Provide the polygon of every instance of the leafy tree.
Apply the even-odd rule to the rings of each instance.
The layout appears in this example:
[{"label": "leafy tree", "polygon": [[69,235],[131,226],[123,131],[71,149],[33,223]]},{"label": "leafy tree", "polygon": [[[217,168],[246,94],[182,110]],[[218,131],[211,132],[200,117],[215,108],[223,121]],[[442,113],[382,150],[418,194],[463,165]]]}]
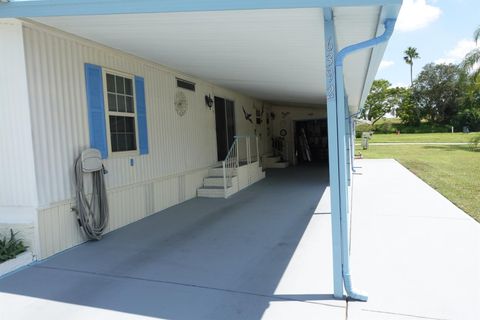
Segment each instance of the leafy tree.
[{"label": "leafy tree", "polygon": [[404,52],[405,55],[404,58],[405,63],[409,65],[410,67],[411,85],[413,85],[413,60],[415,59],[419,59],[420,57],[418,53],[416,48],[412,47],[408,47]]},{"label": "leafy tree", "polygon": [[419,107],[418,109],[413,98],[412,90],[409,88],[399,88],[399,95],[401,99],[400,105],[396,111],[397,116],[400,118],[403,124],[411,126],[418,126],[421,121],[421,113]]},{"label": "leafy tree", "polygon": [[[474,80],[479,80],[480,76],[480,49],[478,48],[474,48],[476,49],[471,50],[465,57],[461,65],[467,72],[471,72]],[[474,39],[477,44],[480,38],[480,26],[475,30],[474,35]]]},{"label": "leafy tree", "polygon": [[426,65],[416,79],[412,88],[413,98],[422,115],[433,123],[440,123],[444,124],[452,122],[450,120],[455,116],[459,109],[459,105],[460,99],[465,89],[467,76],[463,69],[456,65],[452,64],[435,64],[431,63]]},{"label": "leafy tree", "polygon": [[463,126],[467,126],[470,130],[475,131],[480,131],[480,81],[475,81],[471,75],[467,84],[464,89],[462,94],[459,100],[459,111],[454,118],[453,123],[458,130],[461,130]]},{"label": "leafy tree", "polygon": [[398,94],[398,88],[391,88],[391,84],[389,81],[382,79],[373,82],[369,95],[366,100],[364,107],[362,110],[362,118],[372,121],[372,125],[376,123],[380,119],[386,115],[384,114],[390,113],[394,108],[398,106],[400,102]]}]

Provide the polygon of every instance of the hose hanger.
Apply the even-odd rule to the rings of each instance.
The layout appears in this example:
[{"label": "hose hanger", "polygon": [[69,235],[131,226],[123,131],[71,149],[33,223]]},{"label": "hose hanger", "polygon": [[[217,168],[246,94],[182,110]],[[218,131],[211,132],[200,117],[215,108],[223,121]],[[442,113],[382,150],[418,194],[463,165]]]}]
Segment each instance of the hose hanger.
[{"label": "hose hanger", "polygon": [[[85,235],[90,240],[100,240],[105,229],[108,223],[109,213],[107,194],[105,185],[104,176],[107,172],[104,167],[101,158],[101,154],[99,150],[95,149],[85,149],[76,160],[74,165],[75,167],[76,205],[74,209],[77,215],[77,219],[81,229]],[[89,175],[91,179],[91,193],[86,193],[85,188],[84,181]]]}]

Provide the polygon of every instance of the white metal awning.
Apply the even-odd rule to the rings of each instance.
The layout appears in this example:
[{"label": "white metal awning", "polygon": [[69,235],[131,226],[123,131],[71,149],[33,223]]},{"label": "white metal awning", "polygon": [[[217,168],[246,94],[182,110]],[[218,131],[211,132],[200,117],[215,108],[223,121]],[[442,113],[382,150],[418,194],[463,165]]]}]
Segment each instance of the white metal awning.
[{"label": "white metal awning", "polygon": [[[307,104],[316,105],[325,104],[325,70],[323,9],[318,8],[284,9],[190,12],[46,17],[35,18],[36,21],[158,63],[178,70],[182,72],[263,100],[285,104]],[[334,9],[335,21],[339,49],[350,44],[374,37],[379,23],[380,6],[364,7],[342,7]],[[371,48],[348,57],[345,66],[345,82],[350,105],[358,107],[362,98],[368,71],[371,66]]]}]

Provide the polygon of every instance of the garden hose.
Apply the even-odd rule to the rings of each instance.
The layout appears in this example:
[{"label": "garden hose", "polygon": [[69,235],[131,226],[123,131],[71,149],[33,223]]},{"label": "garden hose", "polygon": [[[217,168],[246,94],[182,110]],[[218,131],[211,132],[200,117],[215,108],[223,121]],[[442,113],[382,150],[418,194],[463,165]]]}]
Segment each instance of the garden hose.
[{"label": "garden hose", "polygon": [[[109,211],[107,195],[104,179],[104,175],[106,172],[103,165],[98,170],[92,171],[85,171],[83,167],[82,155],[80,155],[75,162],[76,201],[76,205],[75,210],[77,214],[77,218],[80,226],[86,237],[90,240],[100,240],[108,222],[109,215]],[[85,193],[84,184],[84,174],[90,174],[92,179],[92,192],[89,200]]]}]

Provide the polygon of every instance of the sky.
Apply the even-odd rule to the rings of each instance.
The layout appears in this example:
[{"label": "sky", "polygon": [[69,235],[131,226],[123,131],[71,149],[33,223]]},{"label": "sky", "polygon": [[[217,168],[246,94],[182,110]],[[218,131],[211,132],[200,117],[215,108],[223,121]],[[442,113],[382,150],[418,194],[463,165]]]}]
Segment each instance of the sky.
[{"label": "sky", "polygon": [[395,86],[408,86],[410,82],[410,68],[403,60],[404,52],[409,46],[415,47],[421,58],[414,60],[413,72],[414,78],[421,70],[423,66],[429,63],[458,63],[462,60],[466,53],[475,48],[476,44],[473,39],[473,32],[480,24],[480,0],[404,0],[396,25],[395,30],[389,42],[377,75],[375,79],[387,79]]}]

